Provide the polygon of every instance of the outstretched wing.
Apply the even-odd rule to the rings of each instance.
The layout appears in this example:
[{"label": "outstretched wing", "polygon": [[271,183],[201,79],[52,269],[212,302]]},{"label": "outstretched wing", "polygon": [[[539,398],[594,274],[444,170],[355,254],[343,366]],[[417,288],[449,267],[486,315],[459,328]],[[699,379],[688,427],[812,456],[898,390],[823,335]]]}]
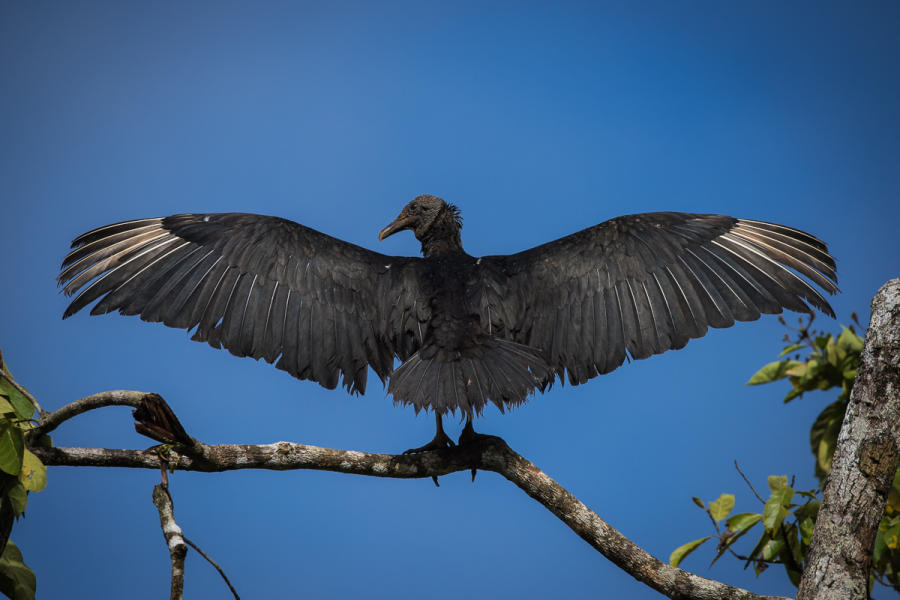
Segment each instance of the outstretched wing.
[{"label": "outstretched wing", "polygon": [[560,378],[564,369],[573,384],[582,383],[599,374],[610,372],[623,363],[627,354],[637,359],[683,347],[690,339],[704,336],[708,327],[727,328],[737,321],[757,320],[761,313],[780,313],[784,307],[799,312],[813,312],[807,303],[832,316],[833,312],[827,301],[801,274],[829,293],[837,293],[835,263],[824,243],[809,234],[785,226],[718,215],[671,213],[647,213],[620,217],[515,255],[482,257],[480,296],[476,301],[483,318],[497,334],[540,349]]},{"label": "outstretched wing", "polygon": [[427,304],[418,299],[421,259],[384,256],[284,219],[243,213],[220,214],[189,214],[124,222],[96,229],[75,239],[58,280],[68,296],[83,289],[64,312],[64,319],[101,297],[90,314],[114,311],[179,328],[196,329],[192,338],[241,356],[260,357],[299,378],[313,380],[330,389],[337,386],[340,375],[347,390],[364,392],[369,365],[383,381],[392,373],[394,356],[404,359],[418,349],[418,323]]}]

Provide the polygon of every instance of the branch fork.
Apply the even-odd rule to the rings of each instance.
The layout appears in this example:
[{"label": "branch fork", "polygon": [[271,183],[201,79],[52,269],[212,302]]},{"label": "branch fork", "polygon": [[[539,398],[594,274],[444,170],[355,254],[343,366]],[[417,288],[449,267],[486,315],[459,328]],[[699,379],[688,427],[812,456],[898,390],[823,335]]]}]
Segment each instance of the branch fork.
[{"label": "branch fork", "polygon": [[[334,449],[283,441],[260,445],[207,445],[189,436],[163,399],[157,395],[118,391],[93,396],[76,402],[77,410],[66,407],[48,415],[40,426],[45,433],[76,414],[105,405],[133,405],[137,431],[172,447],[179,455],[177,470],[215,472],[245,469],[290,470],[309,469],[388,478],[434,478],[456,472],[478,469],[497,472],[543,505],[599,552],[637,579],[668,597],[689,600],[748,600],[773,599],[693,574],[658,560],[628,539],[532,463],[511,449],[500,437],[486,436],[461,446],[413,455],[393,455]],[[79,448],[34,448],[35,452],[46,465],[113,467],[157,469],[168,466],[168,460],[157,453],[125,449]],[[165,506],[165,490],[159,485],[160,491],[153,494]],[[173,554],[173,582],[177,570]],[[162,529],[167,532],[160,509]]]}]

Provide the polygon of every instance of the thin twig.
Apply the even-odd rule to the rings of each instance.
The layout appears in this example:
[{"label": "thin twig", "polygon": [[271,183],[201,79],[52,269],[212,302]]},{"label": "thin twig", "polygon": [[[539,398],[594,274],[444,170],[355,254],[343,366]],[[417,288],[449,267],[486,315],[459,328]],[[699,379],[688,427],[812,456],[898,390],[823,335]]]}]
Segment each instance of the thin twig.
[{"label": "thin twig", "polygon": [[739,554],[735,552],[729,548],[730,553],[739,560],[748,562],[747,563],[744,568],[752,562],[759,562],[767,564],[785,564],[780,560],[767,560],[760,557],[759,558],[755,558],[748,556]]},{"label": "thin twig", "polygon": [[711,520],[715,529],[717,536],[721,539],[723,535],[718,524],[718,523],[712,515],[710,510],[708,508],[704,509],[704,510]]},{"label": "thin twig", "polygon": [[184,537],[184,541],[195,550],[217,570],[227,585],[236,600],[241,600],[238,594],[221,567],[207,555],[204,551],[188,538]]},{"label": "thin twig", "polygon": [[755,489],[752,484],[746,476],[741,470],[738,464],[737,460],[735,460],[734,463],[736,469],[741,476],[747,484],[756,497],[765,505],[765,502]]}]

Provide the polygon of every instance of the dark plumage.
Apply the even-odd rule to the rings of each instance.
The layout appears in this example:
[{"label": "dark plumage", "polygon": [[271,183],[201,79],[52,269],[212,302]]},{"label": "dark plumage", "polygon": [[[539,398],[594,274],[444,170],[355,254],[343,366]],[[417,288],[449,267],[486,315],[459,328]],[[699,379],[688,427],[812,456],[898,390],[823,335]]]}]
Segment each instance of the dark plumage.
[{"label": "dark plumage", "polygon": [[[464,252],[460,239],[461,220],[457,208],[434,196],[418,196],[379,235],[379,240],[409,228],[421,243],[424,259],[378,254],[281,218],[247,214],[190,214],[125,222],[96,229],[75,239],[58,280],[68,295],[82,290],[63,314],[66,318],[97,299],[91,315],[114,311],[195,331],[192,338],[239,355],[262,358],[298,378],[312,380],[330,389],[341,383],[351,392],[364,392],[370,366],[398,402],[432,410],[438,415],[438,445],[444,444],[439,415],[459,409],[470,419],[492,401],[501,410],[524,402],[536,388],[543,390],[557,376],[577,385],[620,366],[628,355],[637,359],[683,347],[690,339],[703,336],[709,327],[726,327],[785,309],[811,313],[810,305],[833,316],[829,303],[804,277],[830,293],[837,292],[835,264],[824,243],[804,232],[784,226],[718,215],[652,213],[622,216],[515,255],[474,258]],[[403,362],[394,372],[394,357]]]}]

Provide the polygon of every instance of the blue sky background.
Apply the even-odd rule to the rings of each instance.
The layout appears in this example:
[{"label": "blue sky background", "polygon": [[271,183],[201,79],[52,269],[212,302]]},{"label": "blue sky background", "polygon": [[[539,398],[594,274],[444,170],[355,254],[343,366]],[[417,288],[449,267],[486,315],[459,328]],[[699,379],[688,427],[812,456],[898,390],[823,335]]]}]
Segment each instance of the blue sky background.
[{"label": "blue sky background", "polygon": [[[376,235],[414,195],[431,192],[460,205],[465,218],[464,245],[472,255],[516,252],[625,213],[659,210],[718,212],[801,227],[828,241],[837,259],[842,293],[832,300],[841,323],[855,310],[867,321],[869,301],[881,283],[900,274],[900,77],[900,6],[896,2],[690,3],[383,2],[279,3],[3,2],[0,6],[0,103],[3,294],[0,300],[0,345],[15,375],[50,409],[97,391],[121,388],[160,392],[192,435],[208,443],[263,443],[286,440],[365,451],[396,452],[431,439],[433,419],[393,405],[376,383],[363,398],[323,389],[272,368],[188,341],[184,332],[119,316],[59,318],[66,304],[53,281],[71,238],[89,229],[119,220],[194,211],[245,211],[283,216],[361,245],[391,254],[418,254],[412,235],[398,235],[379,246]],[[374,598],[658,598],[657,594],[621,572],[527,496],[493,473],[447,475],[437,489],[429,480],[401,481],[301,472],[175,473],[171,480],[178,520],[188,535],[222,564],[243,597]],[[581,387],[558,386],[507,416],[491,410],[477,428],[501,436],[626,535],[664,561],[676,546],[710,532],[709,521],[689,500],[736,492],[740,511],[761,509],[732,467],[736,458],[759,488],[769,474],[797,474],[799,487],[814,486],[807,436],[813,418],[832,397],[812,395],[784,407],[784,387],[748,388],[742,382],[780,351],[781,325],[769,317],[691,342],[684,350],[633,363]],[[12,534],[38,576],[40,598],[161,598],[168,590],[168,557],[150,497],[158,472],[53,467],[46,490],[30,498],[27,515]],[[133,432],[128,409],[110,408],[72,420],[54,434],[56,444],[145,448],[151,443]],[[732,559],[708,569],[711,546],[684,562],[694,572],[762,593],[794,593],[779,567],[757,579]],[[186,586],[189,597],[229,598],[215,571],[191,553]]]}]

